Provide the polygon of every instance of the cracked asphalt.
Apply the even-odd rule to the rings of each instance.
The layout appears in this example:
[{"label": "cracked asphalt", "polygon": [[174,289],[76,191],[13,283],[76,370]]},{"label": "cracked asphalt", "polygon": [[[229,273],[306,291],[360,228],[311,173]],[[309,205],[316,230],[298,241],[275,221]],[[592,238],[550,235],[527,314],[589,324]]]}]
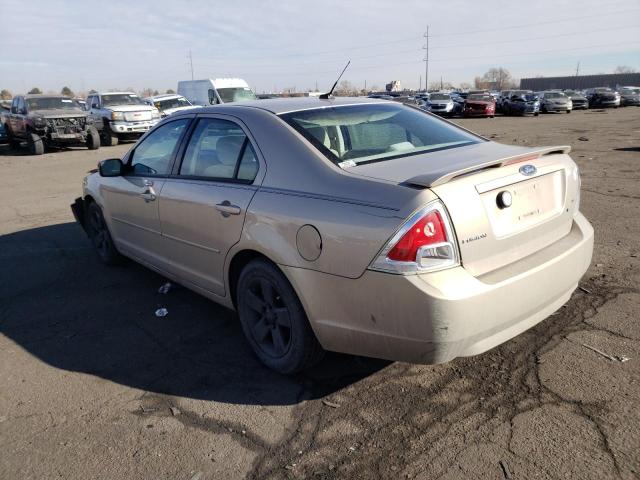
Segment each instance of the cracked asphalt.
[{"label": "cracked asphalt", "polygon": [[[456,119],[461,125],[500,142],[527,145],[572,145],[572,156],[582,170],[582,210],[596,229],[594,261],[568,304],[533,329],[482,355],[435,366],[412,365],[331,354],[316,369],[288,378],[267,370],[252,356],[233,313],[177,286],[164,296],[157,292],[165,279],[133,263],[112,269],[100,265],[81,229],[74,224],[68,205],[81,192],[81,178],[101,159],[123,154],[130,144],[90,152],[79,148],[33,157],[0,146],[0,453],[0,479],[138,478],[143,479],[401,479],[640,479],[640,108],[543,115],[537,118]],[[170,312],[162,319],[153,314],[159,306]]]}]

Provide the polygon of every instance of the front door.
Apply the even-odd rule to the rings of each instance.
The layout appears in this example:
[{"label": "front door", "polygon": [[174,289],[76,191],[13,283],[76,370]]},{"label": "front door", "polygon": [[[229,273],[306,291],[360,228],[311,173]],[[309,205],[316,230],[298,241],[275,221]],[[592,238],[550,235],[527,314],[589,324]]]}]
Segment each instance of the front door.
[{"label": "front door", "polygon": [[101,187],[101,194],[104,200],[105,216],[109,224],[110,230],[117,247],[125,253],[166,270],[168,264],[167,253],[162,241],[157,199],[165,184],[167,176],[171,170],[175,153],[180,140],[192,118],[181,118],[158,127],[140,142],[130,154],[126,166],[126,174],[120,177],[104,178]]},{"label": "front door", "polygon": [[171,268],[181,278],[197,286],[221,296],[225,295],[224,264],[227,252],[240,238],[246,212],[250,202],[258,187],[254,184],[260,165],[253,146],[241,126],[235,122],[214,116],[200,118],[193,131],[177,174],[167,179],[159,198],[162,234],[170,252]]}]

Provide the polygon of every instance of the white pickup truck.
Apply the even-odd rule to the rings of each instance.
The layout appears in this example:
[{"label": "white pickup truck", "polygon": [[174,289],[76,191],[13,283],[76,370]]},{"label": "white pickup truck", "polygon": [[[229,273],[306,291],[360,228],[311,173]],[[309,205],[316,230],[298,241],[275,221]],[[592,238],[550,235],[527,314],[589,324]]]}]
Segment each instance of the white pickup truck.
[{"label": "white pickup truck", "polygon": [[120,140],[136,139],[140,137],[160,120],[160,114],[158,109],[145,103],[138,95],[132,92],[107,92],[90,94],[87,98],[85,108],[89,111],[100,134],[101,144],[105,146],[116,146]]}]

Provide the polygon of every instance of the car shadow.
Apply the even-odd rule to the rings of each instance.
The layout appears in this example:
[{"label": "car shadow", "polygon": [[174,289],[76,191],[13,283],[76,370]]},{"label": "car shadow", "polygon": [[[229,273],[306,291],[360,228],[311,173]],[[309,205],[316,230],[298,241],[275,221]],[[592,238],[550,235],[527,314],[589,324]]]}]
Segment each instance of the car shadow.
[{"label": "car shadow", "polygon": [[618,147],[620,148],[615,148],[612,150],[619,151],[638,152],[640,152],[640,147]]},{"label": "car shadow", "polygon": [[[322,397],[345,387],[387,366],[389,362],[328,353],[324,361],[309,371],[293,376],[283,376],[264,367],[252,353],[245,340],[235,313],[175,284],[166,295],[157,292],[166,279],[129,260],[119,267],[106,267],[99,262],[88,239],[77,224],[67,223],[36,228],[0,236],[0,257],[3,267],[0,271],[0,332],[43,362],[60,369],[88,374],[134,388],[163,394],[232,403],[270,405],[291,405],[306,399]],[[166,308],[169,314],[162,318],[154,315],[157,308]]]}]

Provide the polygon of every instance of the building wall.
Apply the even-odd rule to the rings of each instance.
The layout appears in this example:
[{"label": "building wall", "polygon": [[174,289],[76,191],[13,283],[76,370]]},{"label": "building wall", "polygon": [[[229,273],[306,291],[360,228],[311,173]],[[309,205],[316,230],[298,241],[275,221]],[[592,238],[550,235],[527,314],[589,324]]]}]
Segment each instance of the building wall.
[{"label": "building wall", "polygon": [[539,91],[553,89],[584,89],[598,87],[606,87],[615,88],[619,86],[640,86],[640,73],[630,73],[626,74],[610,74],[558,77],[524,78],[520,79],[520,88],[530,90]]}]

